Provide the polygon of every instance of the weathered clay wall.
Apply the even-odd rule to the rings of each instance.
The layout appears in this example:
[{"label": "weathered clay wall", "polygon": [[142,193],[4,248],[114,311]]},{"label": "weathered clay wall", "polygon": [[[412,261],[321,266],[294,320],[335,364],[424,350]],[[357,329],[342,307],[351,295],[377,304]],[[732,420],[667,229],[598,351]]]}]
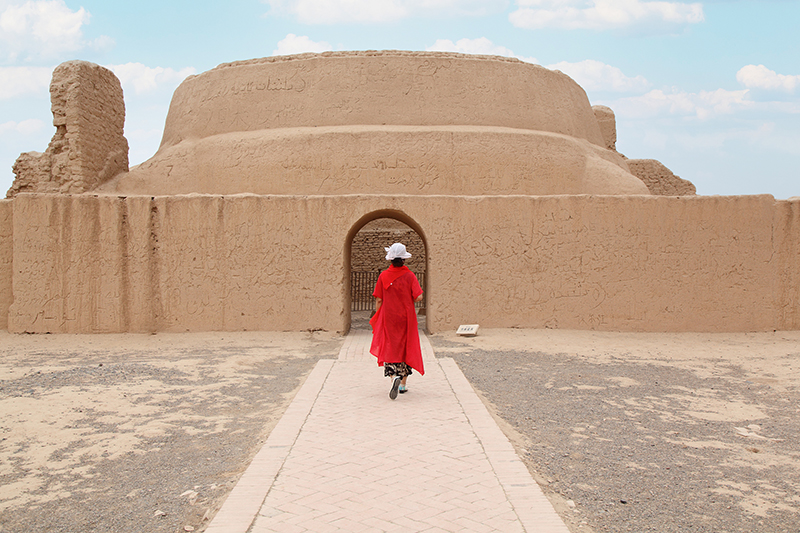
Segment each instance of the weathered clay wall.
[{"label": "weathered clay wall", "polygon": [[13,209],[12,201],[0,200],[0,330],[7,329],[8,325],[7,323],[8,311],[13,299],[12,292],[12,283],[13,265],[12,261],[13,253],[13,223],[12,219]]},{"label": "weathered clay wall", "polygon": [[597,119],[600,130],[605,143],[605,147],[612,151],[616,151],[616,142],[617,138],[615,114],[612,109],[606,106],[598,105],[591,107]]},{"label": "weathered clay wall", "polygon": [[196,140],[186,140],[177,145],[163,148],[152,158],[102,188],[103,193],[165,195],[196,193],[213,194],[349,194],[366,190],[374,194],[522,194],[537,195],[560,194],[649,194],[647,187],[629,172],[622,156],[581,139],[546,132],[492,127],[458,126],[340,126],[235,132]]},{"label": "weathered clay wall", "polygon": [[[441,238],[429,240],[431,259],[428,283],[435,287],[457,284],[470,289],[448,293],[449,300],[441,302],[431,293],[431,314],[446,324],[475,321],[490,327],[506,326],[641,331],[739,331],[798,328],[796,318],[781,315],[788,306],[795,314],[799,303],[787,304],[795,288],[778,280],[785,276],[797,276],[800,264],[787,248],[799,238],[774,225],[774,216],[786,206],[769,196],[692,198],[632,197],[489,198],[478,200],[475,210],[459,211],[445,199],[442,211],[459,214],[441,219]],[[464,270],[445,273],[434,258],[439,256],[439,247],[445,248],[452,262],[464,265]],[[488,233],[457,230],[470,227],[473,219],[487,220]],[[785,225],[796,224],[795,218],[784,215]]]},{"label": "weathered clay wall", "polygon": [[224,64],[202,74],[187,78],[177,89],[171,102],[161,147],[174,145],[186,139],[197,139],[230,132],[280,128],[356,125],[458,125],[495,126],[552,132],[585,139],[599,146],[605,144],[585,93],[577,83],[561,72],[507,58],[431,52],[380,51],[376,52],[334,52],[275,57]]},{"label": "weathered clay wall", "polygon": [[800,198],[795,198],[790,201],[779,202],[774,212],[774,228],[773,237],[775,241],[774,246],[776,250],[776,275],[774,279],[773,292],[780,297],[777,302],[779,323],[788,325],[786,327],[774,329],[800,329]]},{"label": "weathered clay wall", "polygon": [[128,171],[128,145],[124,135],[125,108],[121,83],[111,71],[98,65],[83,61],[68,61],[55,68],[50,88],[53,120],[56,131],[45,153],[29,152],[21,154],[14,166],[16,178],[7,195],[11,197],[20,192],[44,192],[81,193],[91,189],[120,173]]},{"label": "weathered clay wall", "polygon": [[776,201],[771,197],[692,197],[494,196],[472,197],[352,195],[338,198],[305,196],[242,196],[130,197],[21,195],[14,200],[13,219],[14,299],[9,316],[9,330],[41,332],[256,330],[299,330],[313,328],[343,331],[348,325],[346,240],[374,213],[392,212],[418,225],[428,246],[428,326],[433,332],[477,322],[486,327],[547,327],[639,331],[734,331],[800,329],[800,201]]},{"label": "weathered clay wall", "polygon": [[667,196],[671,195],[680,196],[696,194],[696,188],[693,183],[677,176],[668,168],[657,160],[649,159],[630,159],[626,162],[631,172],[645,183],[651,194],[656,195],[663,195]]},{"label": "weathered clay wall", "polygon": [[151,197],[39,196],[20,195],[15,201],[14,226],[20,230],[14,241],[14,257],[20,269],[29,275],[13,278],[15,301],[10,313],[10,331],[112,332],[117,331],[290,330],[305,329],[307,323],[327,329],[341,328],[343,274],[330,265],[342,264],[341,249],[322,245],[333,237],[333,230],[324,219],[332,211],[325,200],[310,203],[265,197]]}]

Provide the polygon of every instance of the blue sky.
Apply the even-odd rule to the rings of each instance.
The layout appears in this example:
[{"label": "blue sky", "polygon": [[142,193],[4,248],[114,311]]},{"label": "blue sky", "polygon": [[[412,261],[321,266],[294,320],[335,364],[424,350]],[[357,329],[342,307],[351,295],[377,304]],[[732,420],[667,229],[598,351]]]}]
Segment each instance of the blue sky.
[{"label": "blue sky", "polygon": [[771,194],[780,199],[800,194],[800,0],[714,0],[702,2],[627,0],[228,0],[223,3],[199,0],[116,2],[105,0],[0,0],[0,189],[7,190],[14,178],[10,167],[22,151],[44,151],[53,133],[48,87],[53,67],[69,59],[84,59],[112,68],[122,81],[126,104],[126,130],[132,166],[151,157],[159,145],[171,94],[183,78],[229,61],[311,51],[380,49],[441,50],[512,56],[569,73],[586,91],[592,104],[606,104],[617,113],[618,150],[630,158],[656,158],[678,175],[694,182],[700,194]]}]

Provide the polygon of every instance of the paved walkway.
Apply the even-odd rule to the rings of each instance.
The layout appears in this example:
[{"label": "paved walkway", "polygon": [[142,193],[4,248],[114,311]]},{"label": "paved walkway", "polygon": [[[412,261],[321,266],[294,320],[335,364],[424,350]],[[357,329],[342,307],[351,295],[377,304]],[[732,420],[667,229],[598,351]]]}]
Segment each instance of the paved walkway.
[{"label": "paved walkway", "polygon": [[347,337],[337,360],[320,360],[206,531],[210,533],[375,532],[405,531],[426,532],[518,532],[569,533],[453,360],[436,358],[426,336],[421,338],[427,374],[409,377],[409,392],[392,401],[387,396],[391,384],[368,351],[371,332],[354,329]]}]

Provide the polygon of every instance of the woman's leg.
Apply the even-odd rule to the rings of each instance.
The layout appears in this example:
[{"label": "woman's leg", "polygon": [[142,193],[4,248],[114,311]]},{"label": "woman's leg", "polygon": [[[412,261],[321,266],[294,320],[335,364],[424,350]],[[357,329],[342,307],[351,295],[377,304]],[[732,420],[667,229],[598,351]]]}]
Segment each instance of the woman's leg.
[{"label": "woman's leg", "polygon": [[413,373],[412,369],[408,365],[403,362],[403,367],[404,367],[400,384],[399,393],[403,393],[407,392],[407,386],[406,388],[408,376]]},{"label": "woman's leg", "polygon": [[398,392],[402,393],[406,392],[406,384],[408,376],[412,373],[412,369],[405,363],[384,363],[384,376],[392,376],[392,385],[389,395],[391,399],[395,399]]}]

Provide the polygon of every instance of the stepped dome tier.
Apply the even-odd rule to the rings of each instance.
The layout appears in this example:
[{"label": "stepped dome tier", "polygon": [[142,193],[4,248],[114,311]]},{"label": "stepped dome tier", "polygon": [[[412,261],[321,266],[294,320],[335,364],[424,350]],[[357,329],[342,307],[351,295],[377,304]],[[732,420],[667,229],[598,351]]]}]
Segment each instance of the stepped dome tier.
[{"label": "stepped dome tier", "polygon": [[631,174],[623,157],[608,147],[584,90],[565,74],[509,58],[433,52],[333,52],[268,58],[224,64],[185,80],[174,93],[159,151],[149,160],[100,187],[100,191],[131,194],[242,193],[269,194],[514,194],[537,195],[570,194],[650,194],[641,180]]}]

